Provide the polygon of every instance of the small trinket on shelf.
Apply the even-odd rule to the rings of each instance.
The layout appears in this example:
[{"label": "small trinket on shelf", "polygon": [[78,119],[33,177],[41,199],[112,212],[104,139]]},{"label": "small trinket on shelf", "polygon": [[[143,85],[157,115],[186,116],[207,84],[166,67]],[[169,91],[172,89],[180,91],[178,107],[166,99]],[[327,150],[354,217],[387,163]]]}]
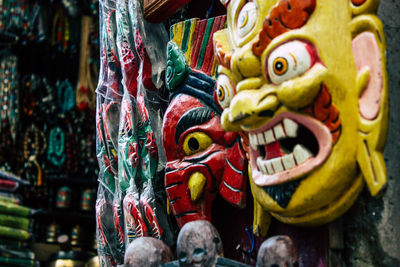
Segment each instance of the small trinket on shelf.
[{"label": "small trinket on shelf", "polygon": [[72,193],[71,188],[70,188],[67,186],[63,186],[58,190],[57,194],[56,205],[57,208],[70,208],[71,206],[71,195]]}]

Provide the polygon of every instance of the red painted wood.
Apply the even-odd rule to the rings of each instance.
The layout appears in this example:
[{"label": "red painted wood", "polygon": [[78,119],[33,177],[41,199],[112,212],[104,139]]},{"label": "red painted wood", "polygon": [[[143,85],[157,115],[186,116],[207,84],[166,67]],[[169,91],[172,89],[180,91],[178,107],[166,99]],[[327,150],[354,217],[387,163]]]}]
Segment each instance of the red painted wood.
[{"label": "red painted wood", "polygon": [[[196,40],[195,38],[195,43],[192,45],[194,46],[192,51],[191,62],[191,67],[194,69],[196,69],[198,61],[199,55],[198,55],[201,48],[202,40],[202,38],[197,38]],[[207,21],[205,20],[203,20],[198,22],[198,25],[196,28],[196,31],[198,26],[198,32],[198,33],[197,37],[202,36],[204,35],[205,29],[206,31]]]},{"label": "red painted wood", "polygon": [[216,17],[214,21],[210,36],[206,49],[203,64],[201,71],[205,73],[210,73],[212,66],[212,62],[214,61],[213,42],[212,43],[214,33],[222,28],[224,23],[225,23],[226,17],[227,16],[219,16],[221,17]]},{"label": "red painted wood", "polygon": [[[175,133],[180,118],[187,112],[195,108],[204,107],[204,104],[194,97],[182,94],[177,96],[172,100],[164,118],[163,131],[163,144],[167,159],[165,179],[165,186],[168,198],[170,202],[172,210],[180,227],[190,221],[202,219],[212,221],[211,215],[213,203],[215,198],[219,192],[225,199],[234,205],[242,207],[245,205],[246,193],[246,184],[247,176],[245,159],[244,152],[241,150],[236,133],[232,133],[228,134],[222,129],[219,118],[215,114],[205,123],[193,126],[183,132],[177,145],[175,142]],[[205,150],[192,155],[184,155],[182,147],[185,138],[189,133],[200,132],[208,135],[212,140],[212,144]],[[188,183],[191,175],[197,172],[203,174],[206,178],[206,184],[201,199],[194,202],[191,199]]]}]

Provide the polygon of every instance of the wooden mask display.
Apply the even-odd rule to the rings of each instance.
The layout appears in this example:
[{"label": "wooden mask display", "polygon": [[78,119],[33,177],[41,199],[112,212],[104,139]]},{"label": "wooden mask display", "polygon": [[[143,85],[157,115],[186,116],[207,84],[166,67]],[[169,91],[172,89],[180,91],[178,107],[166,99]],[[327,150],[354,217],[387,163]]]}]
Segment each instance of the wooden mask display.
[{"label": "wooden mask display", "polygon": [[217,93],[222,96],[218,101],[224,110],[221,116],[222,127],[227,131],[244,131],[249,139],[250,164],[249,173],[252,193],[256,201],[254,222],[256,232],[265,234],[269,223],[267,212],[281,222],[298,225],[317,225],[332,221],[349,209],[366,183],[372,196],[381,193],[387,182],[384,160],[382,154],[387,132],[388,116],[388,94],[385,53],[385,39],[381,22],[375,15],[379,2],[375,0],[341,0],[335,1],[313,0],[277,0],[273,1],[257,0],[252,1],[230,0],[221,2],[227,7],[227,28],[214,34],[214,48],[219,66],[218,70]]},{"label": "wooden mask display", "polygon": [[193,19],[179,23],[171,27],[172,40],[168,46],[168,54],[166,80],[166,84],[171,93],[171,101],[163,119],[163,144],[167,160],[165,179],[165,186],[171,209],[180,227],[190,221],[202,219],[211,221],[211,210],[214,199],[218,193],[226,200],[236,206],[243,207],[246,202],[246,188],[247,162],[240,141],[240,135],[236,133],[226,132],[221,128],[220,119],[221,109],[214,100],[214,95],[216,63],[213,55],[212,36],[215,31],[222,29],[225,24],[225,16],[204,20]]}]

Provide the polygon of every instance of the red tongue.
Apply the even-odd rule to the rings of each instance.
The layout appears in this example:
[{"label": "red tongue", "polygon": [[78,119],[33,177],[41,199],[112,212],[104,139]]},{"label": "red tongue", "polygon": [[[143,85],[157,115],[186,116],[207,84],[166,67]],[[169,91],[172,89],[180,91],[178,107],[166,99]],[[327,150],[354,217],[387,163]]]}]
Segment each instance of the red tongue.
[{"label": "red tongue", "polygon": [[281,151],[279,142],[278,141],[265,145],[266,157],[265,159],[267,160],[279,157],[284,156],[284,155]]}]

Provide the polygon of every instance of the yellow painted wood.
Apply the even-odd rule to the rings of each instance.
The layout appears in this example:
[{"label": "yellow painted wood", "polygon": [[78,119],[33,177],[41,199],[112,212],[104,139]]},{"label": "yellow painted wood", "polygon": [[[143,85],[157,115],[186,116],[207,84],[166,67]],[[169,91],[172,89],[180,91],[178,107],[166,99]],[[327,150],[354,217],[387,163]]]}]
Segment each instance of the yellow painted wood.
[{"label": "yellow painted wood", "polygon": [[[379,4],[379,0],[368,0],[360,6],[353,5],[350,0],[324,1],[316,1],[315,9],[304,26],[278,35],[269,42],[260,56],[255,55],[251,47],[258,42],[264,20],[279,1],[271,1],[255,0],[258,14],[253,28],[246,34],[238,35],[240,12],[247,1],[241,0],[231,0],[227,6],[227,28],[214,34],[214,45],[219,61],[223,66],[218,68],[218,74],[225,74],[236,87],[236,94],[222,114],[221,121],[223,128],[228,131],[242,131],[246,133],[264,130],[269,122],[281,114],[286,113],[311,117],[303,108],[315,102],[323,85],[330,94],[332,104],[338,111],[341,124],[341,133],[336,142],[328,142],[322,145],[329,148],[329,154],[316,168],[284,181],[289,182],[297,180],[301,182],[285,208],[281,206],[265,192],[263,186],[269,186],[268,181],[270,175],[264,175],[263,183],[256,184],[250,176],[250,183],[255,202],[255,214],[254,225],[258,232],[265,233],[270,222],[263,213],[268,213],[284,223],[311,226],[332,222],[350,208],[361,191],[365,181],[372,196],[381,194],[387,183],[385,164],[382,153],[386,139],[388,124],[388,90],[385,51],[385,37],[381,21],[374,15]],[[375,119],[364,119],[359,110],[359,97],[369,86],[371,79],[377,79],[367,67],[357,70],[352,48],[353,41],[356,37],[365,32],[373,33],[376,43],[379,48],[379,59],[382,63],[382,69],[379,73],[381,80],[379,111]],[[297,40],[309,44],[316,51],[317,59],[305,72],[285,80],[279,84],[272,84],[268,71],[268,60],[272,53],[283,44],[288,44]],[[258,115],[269,109],[271,117]]]},{"label": "yellow painted wood", "polygon": [[197,201],[201,198],[204,191],[207,179],[206,178],[203,173],[197,172],[193,174],[192,174],[190,178],[189,179],[188,186],[190,191],[191,199],[193,202]]},{"label": "yellow painted wood", "polygon": [[185,56],[189,66],[191,65],[191,59],[193,47],[193,44],[195,40],[193,39],[195,30],[197,23],[198,19],[194,18],[196,19],[191,19],[190,31],[189,33],[188,48],[186,52],[185,51]]}]

